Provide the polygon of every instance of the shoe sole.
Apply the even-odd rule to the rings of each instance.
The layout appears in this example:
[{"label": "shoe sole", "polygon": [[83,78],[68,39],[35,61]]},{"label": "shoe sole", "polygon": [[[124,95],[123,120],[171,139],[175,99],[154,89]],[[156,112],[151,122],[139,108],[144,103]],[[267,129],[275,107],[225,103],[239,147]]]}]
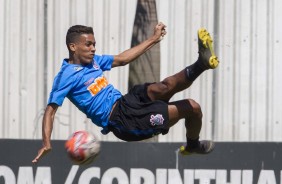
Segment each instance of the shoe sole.
[{"label": "shoe sole", "polygon": [[181,146],[179,150],[179,153],[182,155],[191,155],[193,154],[185,150],[185,146]]},{"label": "shoe sole", "polygon": [[213,69],[217,67],[219,63],[218,59],[214,52],[213,45],[213,41],[209,33],[206,29],[202,28],[198,30],[198,37],[205,48],[209,49],[211,53],[211,57],[209,59],[209,67]]},{"label": "shoe sole", "polygon": [[188,152],[185,148],[185,146],[181,146],[179,150],[179,153],[184,156],[196,154],[201,154],[199,155],[207,154],[211,153],[214,149],[215,145],[214,143],[212,144],[211,144],[209,149],[210,151],[206,153],[200,153],[192,152]]}]

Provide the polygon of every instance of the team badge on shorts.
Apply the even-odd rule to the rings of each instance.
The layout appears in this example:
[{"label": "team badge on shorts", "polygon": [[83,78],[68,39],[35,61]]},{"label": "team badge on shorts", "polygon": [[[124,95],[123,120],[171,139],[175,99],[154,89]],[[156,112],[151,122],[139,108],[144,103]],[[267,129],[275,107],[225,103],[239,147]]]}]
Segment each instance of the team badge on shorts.
[{"label": "team badge on shorts", "polygon": [[156,114],[158,115],[151,115],[151,117],[150,121],[152,126],[159,125],[163,125],[164,119],[162,115],[160,114]]}]

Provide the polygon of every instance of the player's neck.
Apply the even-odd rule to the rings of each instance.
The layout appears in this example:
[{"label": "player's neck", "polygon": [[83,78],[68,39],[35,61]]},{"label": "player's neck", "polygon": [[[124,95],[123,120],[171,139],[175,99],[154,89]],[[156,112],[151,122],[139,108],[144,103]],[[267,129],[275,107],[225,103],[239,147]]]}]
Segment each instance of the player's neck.
[{"label": "player's neck", "polygon": [[73,56],[74,55],[69,55],[69,59],[68,63],[71,64],[81,64],[80,60]]}]

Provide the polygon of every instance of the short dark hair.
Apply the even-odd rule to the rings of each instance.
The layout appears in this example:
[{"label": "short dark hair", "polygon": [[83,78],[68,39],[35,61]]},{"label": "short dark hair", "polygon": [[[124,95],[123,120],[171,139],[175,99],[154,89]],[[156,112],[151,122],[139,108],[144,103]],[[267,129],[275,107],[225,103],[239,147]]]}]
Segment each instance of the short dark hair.
[{"label": "short dark hair", "polygon": [[68,29],[66,37],[66,44],[69,49],[69,43],[74,43],[78,37],[82,34],[93,34],[94,36],[93,28],[91,27],[89,27],[81,25],[76,25],[72,26]]}]

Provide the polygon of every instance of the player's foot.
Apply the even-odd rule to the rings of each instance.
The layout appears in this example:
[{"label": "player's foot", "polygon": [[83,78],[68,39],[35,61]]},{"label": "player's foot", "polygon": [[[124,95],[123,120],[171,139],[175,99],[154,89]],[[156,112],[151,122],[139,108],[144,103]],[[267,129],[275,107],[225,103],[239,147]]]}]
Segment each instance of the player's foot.
[{"label": "player's foot", "polygon": [[219,62],[217,57],[214,52],[213,47],[213,41],[209,33],[206,29],[202,28],[198,30],[198,36],[199,58],[198,60],[202,62],[207,68],[208,69],[213,69],[217,67]]},{"label": "player's foot", "polygon": [[215,143],[213,141],[203,140],[198,142],[198,146],[194,148],[189,147],[188,145],[186,146],[181,146],[179,151],[182,155],[199,154],[207,154],[213,151],[214,147],[215,147]]}]

